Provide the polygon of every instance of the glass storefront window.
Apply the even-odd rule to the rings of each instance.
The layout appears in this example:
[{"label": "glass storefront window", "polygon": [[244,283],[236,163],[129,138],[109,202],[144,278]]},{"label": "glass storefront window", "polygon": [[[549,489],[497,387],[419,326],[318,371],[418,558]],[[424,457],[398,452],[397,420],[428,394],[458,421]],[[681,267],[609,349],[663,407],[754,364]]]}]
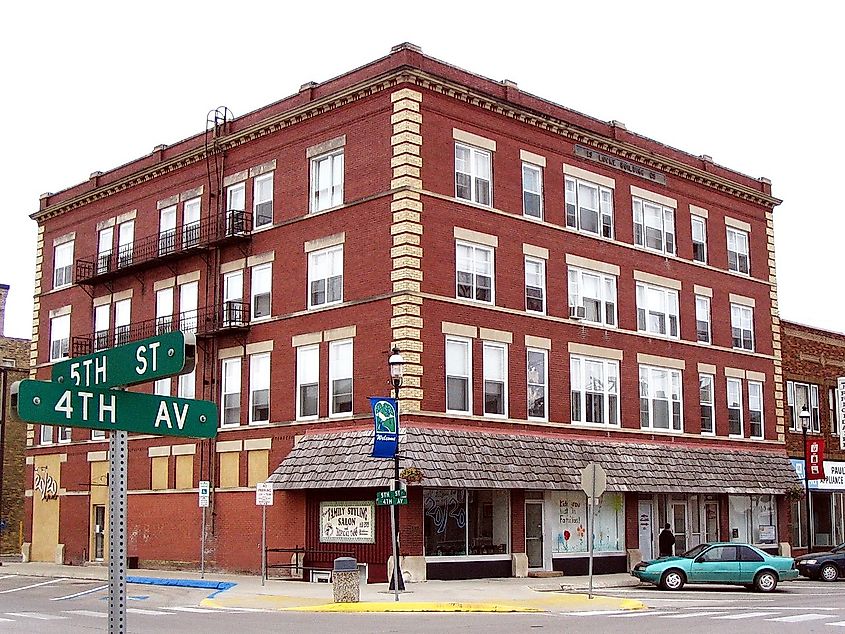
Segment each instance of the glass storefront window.
[{"label": "glass storefront window", "polygon": [[739,496],[733,495],[729,497],[729,514],[730,540],[756,544],[776,544],[778,540],[777,531],[777,512],[774,496],[768,495]]},{"label": "glass storefront window", "polygon": [[[588,553],[587,526],[589,507],[586,502],[586,497],[582,492],[568,491],[566,492],[552,492],[548,495],[555,512],[547,515],[546,521],[551,522],[553,540],[552,549],[553,553]],[[594,552],[602,552],[625,551],[625,526],[624,499],[622,494],[606,493],[599,499],[595,514],[595,537]]]},{"label": "glass storefront window", "polygon": [[510,523],[509,492],[504,490],[426,489],[424,493],[424,543],[426,556],[451,556],[505,554],[509,553],[509,527]]}]

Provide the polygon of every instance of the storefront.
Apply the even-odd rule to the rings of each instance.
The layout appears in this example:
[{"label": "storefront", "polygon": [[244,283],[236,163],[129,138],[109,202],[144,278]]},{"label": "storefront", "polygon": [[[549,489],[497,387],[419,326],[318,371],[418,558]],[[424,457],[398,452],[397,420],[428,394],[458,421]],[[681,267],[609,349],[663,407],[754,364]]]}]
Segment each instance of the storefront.
[{"label": "storefront", "polygon": [[[809,504],[812,517],[811,527],[813,532],[812,543],[816,549],[839,544],[845,543],[845,461],[834,461],[826,460],[824,464],[826,478],[819,480],[809,480],[810,498]],[[792,501],[793,532],[792,537],[793,545],[807,547],[807,537],[806,504],[802,498],[794,497]],[[804,460],[791,459],[792,464],[803,485],[804,476]]]}]

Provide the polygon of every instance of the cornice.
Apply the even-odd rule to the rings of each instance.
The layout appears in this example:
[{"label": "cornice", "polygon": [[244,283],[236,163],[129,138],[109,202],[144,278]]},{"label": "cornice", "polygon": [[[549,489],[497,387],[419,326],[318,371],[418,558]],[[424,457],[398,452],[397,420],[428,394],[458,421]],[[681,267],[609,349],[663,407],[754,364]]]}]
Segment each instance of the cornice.
[{"label": "cornice", "polygon": [[[566,122],[561,119],[533,111],[470,89],[461,84],[444,79],[413,67],[400,67],[327,96],[278,114],[269,116],[261,121],[216,140],[213,153],[228,150],[399,85],[409,83],[464,102],[558,135],[569,140],[649,167],[771,209],[782,201],[764,193],[673,159],[584,129]],[[206,158],[206,147],[202,145],[189,149],[174,157],[137,171],[127,176],[31,214],[32,219],[41,222],[196,163]]]}]

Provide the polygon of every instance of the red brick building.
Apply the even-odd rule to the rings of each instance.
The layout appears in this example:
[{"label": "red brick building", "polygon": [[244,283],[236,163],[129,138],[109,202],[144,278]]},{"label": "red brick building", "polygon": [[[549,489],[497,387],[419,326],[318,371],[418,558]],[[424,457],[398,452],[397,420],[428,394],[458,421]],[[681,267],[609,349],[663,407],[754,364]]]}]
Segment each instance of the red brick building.
[{"label": "red brick building", "polygon": [[783,322],[783,365],[785,384],[786,444],[788,453],[800,478],[804,477],[804,454],[801,412],[806,408],[808,423],[807,437],[810,442],[822,441],[824,449],[824,479],[809,482],[812,521],[808,524],[806,499],[794,495],[791,512],[793,532],[791,541],[795,546],[808,547],[808,526],[811,530],[813,550],[824,550],[829,546],[845,542],[845,439],[842,427],[843,414],[842,399],[845,394],[839,391],[838,380],[845,376],[845,335],[790,322]]},{"label": "red brick building", "polygon": [[[385,579],[390,546],[389,512],[372,501],[392,474],[392,461],[369,458],[373,424],[367,397],[390,394],[387,358],[395,345],[406,360],[401,392],[403,468],[414,467],[400,521],[403,568],[413,579],[524,575],[531,569],[577,573],[586,569],[585,502],[577,474],[590,460],[603,464],[609,477],[596,522],[597,571],[625,570],[630,560],[655,555],[658,525],[672,523],[680,550],[704,540],[737,539],[775,550],[790,537],[787,491],[799,484],[785,451],[780,327],[775,283],[771,185],[632,133],[621,122],[602,122],[423,55],[413,45],[400,45],[386,57],[236,119],[223,109],[211,113],[204,132],[61,192],[43,195],[39,212],[39,281],[33,350],[40,377],[48,377],[50,361],[179,327],[197,332],[199,361],[194,374],[137,389],[215,400],[221,407],[217,440],[178,442],[143,435],[130,438],[130,554],[144,565],[197,564],[199,556],[198,480],[212,480],[207,562],[223,569],[258,570],[261,521],[253,486],[271,476],[277,495],[268,515],[270,548],[306,546],[306,565],[321,566],[319,550],[348,551],[368,566],[369,580]],[[35,472],[55,479],[57,497],[33,502],[27,549],[31,559],[96,560],[104,553],[106,440],[85,430],[41,428],[30,451]]]}]

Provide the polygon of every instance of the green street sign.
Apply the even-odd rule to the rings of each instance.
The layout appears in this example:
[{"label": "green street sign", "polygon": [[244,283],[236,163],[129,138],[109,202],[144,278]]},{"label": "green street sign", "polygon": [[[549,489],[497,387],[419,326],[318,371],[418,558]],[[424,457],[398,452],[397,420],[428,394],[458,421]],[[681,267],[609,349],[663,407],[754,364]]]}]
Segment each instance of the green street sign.
[{"label": "green street sign", "polygon": [[191,333],[175,331],[91,354],[59,362],[52,366],[52,380],[68,388],[108,388],[134,385],[189,372],[194,368],[196,352],[195,336]]},{"label": "green street sign", "polygon": [[376,504],[380,506],[407,505],[408,503],[407,494],[407,490],[403,489],[396,489],[398,490],[380,491],[376,493]]},{"label": "green street sign", "polygon": [[23,380],[12,385],[12,404],[16,409],[21,420],[56,426],[88,428],[109,431],[118,430],[139,433],[183,437],[212,438],[216,436],[218,425],[218,412],[216,404],[209,401],[169,397],[116,390],[106,390],[91,388],[79,389],[54,382],[31,380]]}]

